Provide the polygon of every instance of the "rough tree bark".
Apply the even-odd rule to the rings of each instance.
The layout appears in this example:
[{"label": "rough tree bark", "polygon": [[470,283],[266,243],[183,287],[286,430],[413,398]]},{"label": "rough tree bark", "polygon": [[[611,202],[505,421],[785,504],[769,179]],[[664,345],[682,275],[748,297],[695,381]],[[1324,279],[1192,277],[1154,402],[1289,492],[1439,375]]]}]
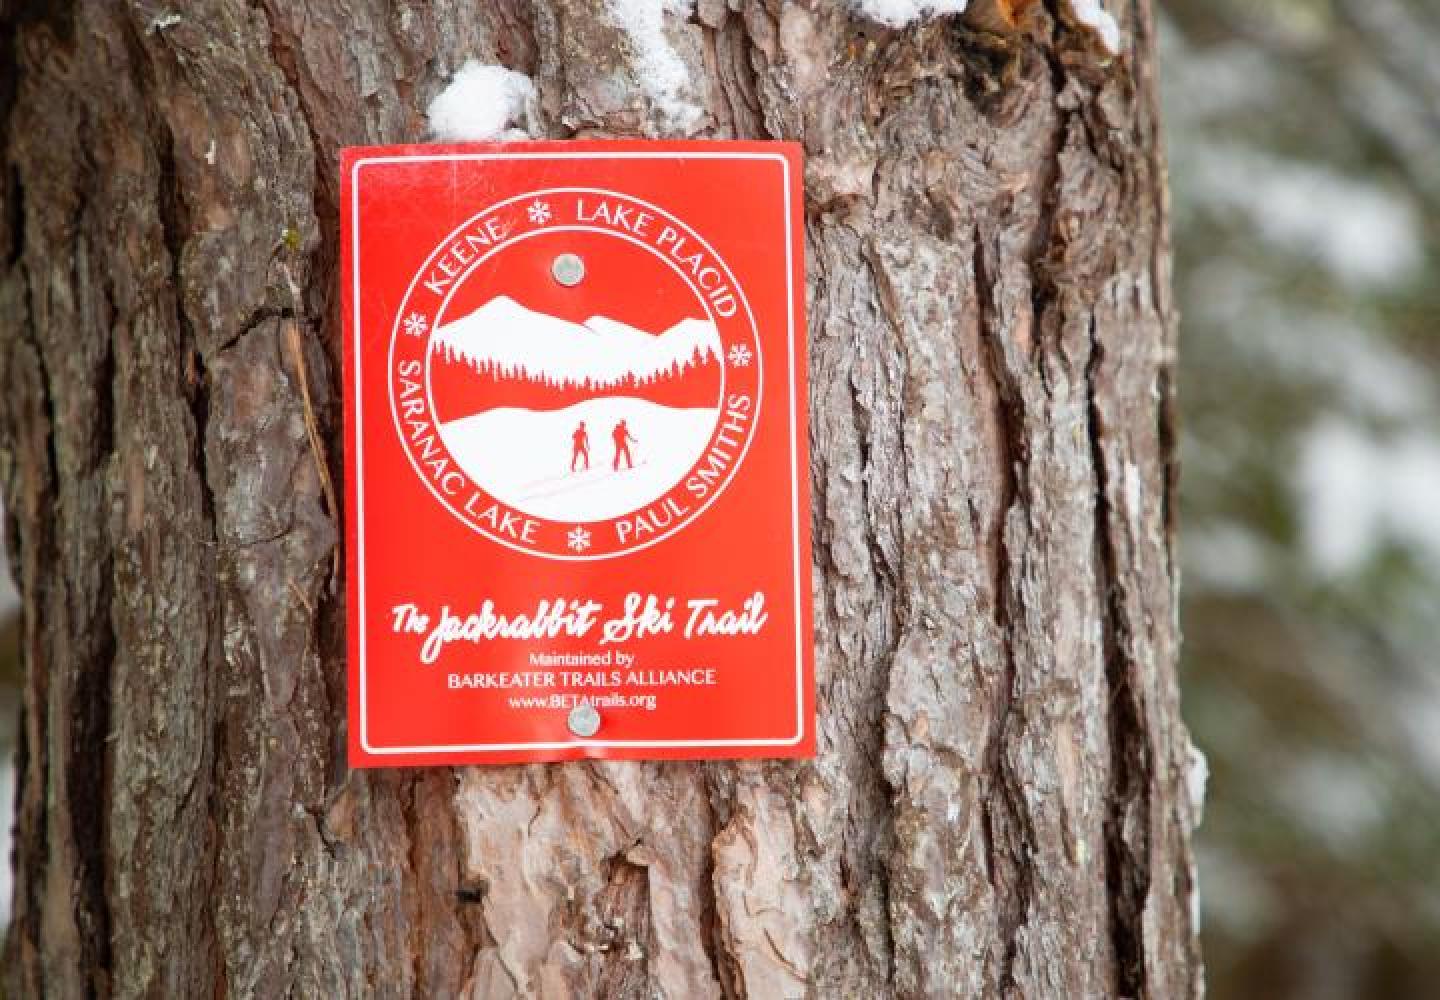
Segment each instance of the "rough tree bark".
[{"label": "rough tree bark", "polygon": [[[976,0],[970,13],[889,30],[824,0],[703,0],[689,17],[666,14],[664,39],[689,76],[658,103],[644,45],[601,0],[479,1],[13,2],[0,29],[0,122],[6,130],[0,244],[0,449],[10,553],[24,598],[24,699],[15,910],[7,956],[13,996],[867,996],[1186,997],[1201,992],[1185,772],[1189,744],[1177,708],[1172,416],[1174,335],[1149,3],[1118,4],[1123,52],[1113,60],[1062,0],[1025,5]],[[537,80],[539,129],[553,137],[675,134],[673,100],[702,107],[690,135],[800,138],[806,146],[820,755],[811,763],[614,763],[350,773],[343,764],[343,611],[331,560],[338,536],[306,438],[297,365],[303,361],[338,475],[337,149],[424,138],[423,107],[466,57],[512,66]],[[283,273],[305,289],[298,316]]]}]

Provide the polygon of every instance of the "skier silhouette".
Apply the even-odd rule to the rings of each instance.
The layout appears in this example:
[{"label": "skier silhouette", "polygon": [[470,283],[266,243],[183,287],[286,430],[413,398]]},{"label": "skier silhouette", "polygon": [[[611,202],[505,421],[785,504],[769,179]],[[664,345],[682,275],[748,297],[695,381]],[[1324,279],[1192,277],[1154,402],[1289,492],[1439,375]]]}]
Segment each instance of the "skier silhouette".
[{"label": "skier silhouette", "polygon": [[585,472],[589,470],[590,466],[589,451],[589,440],[584,421],[582,420],[572,434],[573,449],[571,471],[574,472],[578,463],[583,459]]},{"label": "skier silhouette", "polygon": [[612,432],[615,449],[613,468],[618,471],[623,456],[627,466],[633,469],[634,465],[628,445],[639,441],[629,434],[625,420],[621,419]]}]

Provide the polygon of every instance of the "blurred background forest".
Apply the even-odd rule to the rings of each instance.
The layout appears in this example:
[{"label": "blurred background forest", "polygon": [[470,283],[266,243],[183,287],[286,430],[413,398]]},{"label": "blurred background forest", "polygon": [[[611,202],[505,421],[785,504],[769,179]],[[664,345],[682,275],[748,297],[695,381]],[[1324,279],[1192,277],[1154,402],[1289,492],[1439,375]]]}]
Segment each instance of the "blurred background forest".
[{"label": "blurred background forest", "polygon": [[1195,741],[1210,757],[1211,781],[1198,847],[1208,981],[1214,997],[1392,998],[1440,996],[1440,434],[1440,126],[1440,0],[1166,0],[1161,63],[1174,212],[1175,281],[1181,319],[1183,697]]},{"label": "blurred background forest", "polygon": [[[1440,978],[1440,421],[1440,31],[1440,0],[1163,0],[1162,71],[1174,210],[1175,284],[1181,312],[1184,711],[1212,770],[1198,843],[1207,974],[1212,997],[1284,998],[1431,997]],[[8,859],[18,675],[14,592],[6,578],[0,588],[0,850]],[[0,925],[10,905],[8,867],[0,864]]]}]

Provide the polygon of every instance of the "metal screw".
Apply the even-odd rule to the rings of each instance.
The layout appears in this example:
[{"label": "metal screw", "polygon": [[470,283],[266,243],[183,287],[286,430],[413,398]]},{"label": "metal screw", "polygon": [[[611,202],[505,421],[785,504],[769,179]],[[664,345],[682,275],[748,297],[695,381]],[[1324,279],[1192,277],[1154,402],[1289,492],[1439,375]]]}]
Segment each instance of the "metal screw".
[{"label": "metal screw", "polygon": [[575,253],[565,253],[557,256],[552,263],[552,274],[556,281],[567,287],[572,287],[580,283],[585,274],[585,266],[583,260]]},{"label": "metal screw", "polygon": [[599,730],[601,720],[599,714],[594,707],[588,704],[580,704],[573,708],[568,715],[568,726],[571,732],[580,737],[591,737]]}]

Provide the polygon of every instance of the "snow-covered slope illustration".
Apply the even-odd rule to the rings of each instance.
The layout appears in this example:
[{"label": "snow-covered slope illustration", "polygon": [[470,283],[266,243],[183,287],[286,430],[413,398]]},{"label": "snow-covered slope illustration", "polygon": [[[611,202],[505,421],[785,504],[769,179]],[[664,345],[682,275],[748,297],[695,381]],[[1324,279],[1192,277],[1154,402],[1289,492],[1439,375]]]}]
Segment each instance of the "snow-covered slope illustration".
[{"label": "snow-covered slope illustration", "polygon": [[566,383],[616,384],[628,378],[645,379],[693,363],[719,360],[721,348],[717,330],[711,320],[685,319],[656,335],[598,315],[578,324],[530,309],[502,294],[460,319],[441,325],[432,340],[432,349],[475,365],[488,365],[511,374]]},{"label": "snow-covered slope illustration", "polygon": [[[539,412],[500,407],[441,425],[440,436],[462,469],[497,499],[532,516],[581,523],[613,518],[649,504],[681,479],[701,456],[716,422],[716,409],[674,409],[631,397],[615,397],[590,399],[561,410]],[[624,465],[616,469],[612,430],[622,418],[635,442],[631,447],[634,468]],[[583,421],[589,435],[588,462],[576,459],[572,436]]]},{"label": "snow-covered slope illustration", "polygon": [[711,320],[684,319],[658,334],[598,315],[579,324],[534,310],[500,295],[464,317],[438,327],[432,340],[429,380],[442,438],[462,470],[498,499],[533,516],[578,523],[606,520],[645,506],[668,491],[702,455],[718,418],[722,370],[720,338]]}]

